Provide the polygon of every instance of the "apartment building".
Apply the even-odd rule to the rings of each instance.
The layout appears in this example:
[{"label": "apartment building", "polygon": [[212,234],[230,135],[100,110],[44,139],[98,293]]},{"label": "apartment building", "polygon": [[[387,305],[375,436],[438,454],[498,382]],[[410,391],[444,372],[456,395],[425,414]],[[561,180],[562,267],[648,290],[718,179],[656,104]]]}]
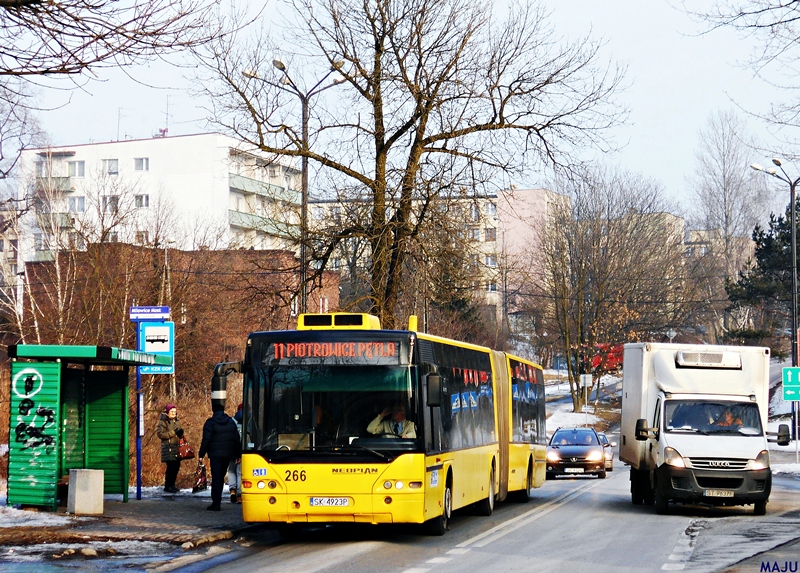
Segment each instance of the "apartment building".
[{"label": "apartment building", "polygon": [[23,152],[20,160],[19,197],[33,207],[20,229],[20,249],[23,260],[46,260],[55,249],[67,246],[80,249],[88,242],[122,242],[147,246],[165,246],[186,250],[243,248],[248,249],[289,249],[296,252],[299,233],[300,173],[288,160],[263,154],[230,137],[215,132],[191,135],[28,149]]}]

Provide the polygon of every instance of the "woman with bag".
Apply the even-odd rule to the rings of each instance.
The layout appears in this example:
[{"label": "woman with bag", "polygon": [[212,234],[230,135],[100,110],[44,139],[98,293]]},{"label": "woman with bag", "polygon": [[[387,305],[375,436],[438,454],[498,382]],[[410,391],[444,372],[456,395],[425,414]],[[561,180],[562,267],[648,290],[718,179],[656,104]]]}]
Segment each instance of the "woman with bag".
[{"label": "woman with bag", "polygon": [[180,490],[176,487],[176,481],[180,468],[179,446],[184,434],[184,431],[177,417],[177,407],[173,404],[167,404],[163,413],[161,413],[157,428],[157,434],[161,441],[161,461],[166,464],[164,491],[166,493],[176,493]]}]

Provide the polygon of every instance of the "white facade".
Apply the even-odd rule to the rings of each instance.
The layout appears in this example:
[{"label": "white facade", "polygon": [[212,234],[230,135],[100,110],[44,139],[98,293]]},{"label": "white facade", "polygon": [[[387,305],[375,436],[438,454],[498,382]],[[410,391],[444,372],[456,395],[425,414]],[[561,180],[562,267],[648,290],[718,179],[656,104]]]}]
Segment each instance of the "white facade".
[{"label": "white facade", "polygon": [[299,232],[300,173],[287,162],[245,147],[243,143],[221,134],[204,134],[76,145],[24,150],[21,156],[19,198],[28,201],[36,215],[28,220],[21,245],[23,260],[42,259],[37,253],[50,250],[55,234],[60,236],[58,244],[70,244],[81,248],[85,242],[117,241],[190,250],[208,248],[296,249]]}]

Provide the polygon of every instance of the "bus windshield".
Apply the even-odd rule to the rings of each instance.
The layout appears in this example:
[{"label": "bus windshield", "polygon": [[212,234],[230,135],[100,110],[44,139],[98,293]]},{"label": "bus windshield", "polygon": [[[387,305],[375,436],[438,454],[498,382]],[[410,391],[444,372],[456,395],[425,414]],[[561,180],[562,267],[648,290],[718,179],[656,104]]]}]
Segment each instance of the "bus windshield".
[{"label": "bus windshield", "polygon": [[245,420],[245,450],[278,450],[333,451],[338,448],[354,446],[366,441],[371,449],[396,449],[403,443],[406,449],[414,449],[419,429],[410,439],[392,435],[385,436],[367,432],[367,426],[383,412],[401,405],[408,420],[419,427],[414,373],[416,368],[406,365],[397,366],[306,364],[294,365],[261,366],[247,372],[245,378],[245,399],[249,404],[250,419]]},{"label": "bus windshield", "polygon": [[748,436],[762,436],[762,428],[758,406],[755,402],[743,402],[723,400],[666,400],[665,405],[665,423],[666,431],[672,433],[683,433],[726,434]]}]

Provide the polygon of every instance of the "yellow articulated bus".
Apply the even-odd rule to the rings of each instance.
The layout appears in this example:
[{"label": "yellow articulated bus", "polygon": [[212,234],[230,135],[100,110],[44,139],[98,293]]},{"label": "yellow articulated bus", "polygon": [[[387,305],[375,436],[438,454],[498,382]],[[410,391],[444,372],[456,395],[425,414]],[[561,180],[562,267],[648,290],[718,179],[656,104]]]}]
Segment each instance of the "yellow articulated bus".
[{"label": "yellow articulated bus", "polygon": [[529,361],[487,348],[416,332],[416,317],[411,318],[408,330],[381,330],[377,318],[363,313],[301,314],[297,330],[251,333],[243,363],[218,363],[212,385],[212,400],[224,400],[227,374],[238,370],[244,374],[243,403],[242,506],[244,521],[292,524],[325,523],[421,523],[430,534],[443,535],[453,510],[472,505],[478,514],[491,515],[495,502],[511,497],[526,503],[531,490],[545,481],[545,403],[542,368]]}]

